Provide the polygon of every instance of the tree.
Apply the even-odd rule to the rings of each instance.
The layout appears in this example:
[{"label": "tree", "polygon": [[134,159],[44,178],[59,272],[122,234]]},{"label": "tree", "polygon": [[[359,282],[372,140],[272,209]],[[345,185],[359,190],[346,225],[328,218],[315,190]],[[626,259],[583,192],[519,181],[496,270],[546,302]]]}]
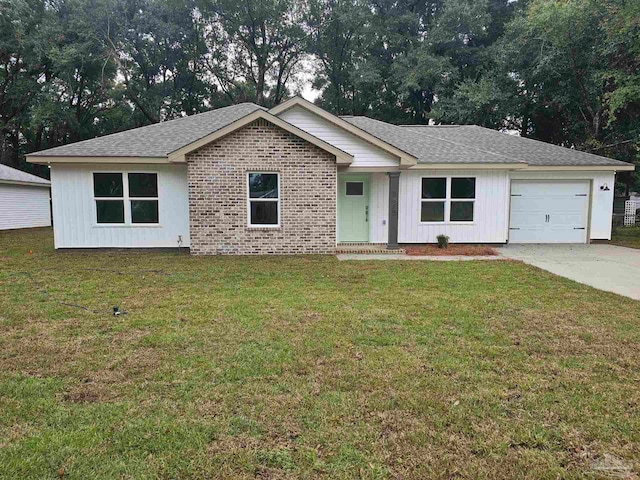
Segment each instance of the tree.
[{"label": "tree", "polygon": [[[296,73],[303,51],[305,33],[302,27],[302,13],[305,7],[304,2],[289,0],[263,0],[259,2],[248,0],[219,0],[210,6],[203,2],[200,9],[209,23],[209,43],[212,53],[212,72],[217,75],[222,88],[230,91],[243,92],[242,84],[250,84],[253,100],[260,105],[274,105],[281,102],[287,93],[287,87]],[[221,47],[227,51],[221,53]]]},{"label": "tree", "polygon": [[40,2],[23,0],[1,0],[0,5],[0,163],[7,164],[17,167],[20,165],[21,141],[21,129],[30,123],[30,109],[41,88],[42,82],[47,82],[46,69],[39,51],[39,37],[38,32],[47,20],[47,13]]},{"label": "tree", "polygon": [[206,58],[208,51],[205,41],[205,23],[197,13],[195,1],[159,0],[122,0],[117,3],[116,14],[105,37],[105,42],[123,80],[117,91],[124,102],[131,102],[138,124],[154,123],[162,120],[201,112],[210,108],[208,102],[216,89],[207,79],[207,67]]}]

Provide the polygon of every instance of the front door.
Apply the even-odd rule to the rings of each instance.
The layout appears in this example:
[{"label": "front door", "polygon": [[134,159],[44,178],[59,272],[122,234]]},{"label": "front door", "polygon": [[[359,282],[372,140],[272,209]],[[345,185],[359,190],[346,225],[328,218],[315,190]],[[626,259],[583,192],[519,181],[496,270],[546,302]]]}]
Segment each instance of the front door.
[{"label": "front door", "polygon": [[344,174],[338,176],[338,242],[368,242],[369,236],[369,175],[358,175]]}]

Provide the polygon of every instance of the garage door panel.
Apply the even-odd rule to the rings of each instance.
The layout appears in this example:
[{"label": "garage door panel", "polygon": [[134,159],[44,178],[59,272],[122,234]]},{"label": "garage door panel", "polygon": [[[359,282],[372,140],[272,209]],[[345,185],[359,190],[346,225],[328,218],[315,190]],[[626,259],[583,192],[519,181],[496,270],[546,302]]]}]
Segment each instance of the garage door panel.
[{"label": "garage door panel", "polygon": [[512,217],[512,225],[516,225],[521,228],[528,227],[542,226],[543,223],[545,223],[545,218],[544,214],[540,213],[535,214],[514,214]]},{"label": "garage door panel", "polygon": [[[589,185],[588,181],[566,181],[562,182],[552,181],[540,181],[512,180],[512,194],[525,194],[529,196],[547,198],[547,195],[558,196],[572,196],[576,194],[584,194],[588,195],[589,191]],[[547,186],[553,185],[553,190],[549,191],[548,189],[540,190],[540,185]]]},{"label": "garage door panel", "polygon": [[514,243],[586,243],[589,181],[554,182],[550,181],[517,181],[513,180],[512,187],[509,242]]}]

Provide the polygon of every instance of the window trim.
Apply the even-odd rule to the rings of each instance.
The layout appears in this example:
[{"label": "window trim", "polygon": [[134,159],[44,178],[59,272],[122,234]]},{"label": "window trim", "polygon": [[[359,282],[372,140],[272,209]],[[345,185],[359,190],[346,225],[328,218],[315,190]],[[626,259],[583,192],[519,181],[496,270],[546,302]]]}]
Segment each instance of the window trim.
[{"label": "window trim", "polygon": [[[281,227],[281,177],[280,172],[274,171],[264,171],[246,170],[246,201],[247,223],[247,228],[256,229],[276,229]],[[277,198],[250,198],[250,174],[271,175],[275,174],[277,177]],[[251,221],[251,202],[255,201],[260,202],[275,202],[277,206],[277,224],[253,224]]]},{"label": "window trim", "polygon": [[[472,175],[437,175],[433,176],[425,175],[420,177],[418,221],[420,225],[476,225],[477,176]],[[434,179],[437,178],[444,178],[446,182],[445,189],[445,198],[435,199],[426,199],[422,198],[422,187],[423,179]],[[475,181],[476,190],[474,198],[451,198],[452,188],[452,180],[457,178],[473,178]],[[451,209],[451,202],[457,202],[468,202],[473,203],[473,219],[470,221],[450,221]],[[444,202],[444,221],[422,221],[422,206],[423,202]]]},{"label": "window trim", "polygon": [[[162,226],[160,222],[160,174],[156,171],[144,171],[134,170],[130,171],[116,170],[96,170],[91,172],[92,191],[94,211],[94,227],[101,228],[109,227],[124,228],[122,227],[133,228],[158,227]],[[123,197],[95,197],[95,183],[94,174],[104,174],[118,174],[122,175]],[[129,196],[129,174],[155,174],[157,186],[157,197],[133,197]],[[99,223],[97,216],[97,200],[122,200],[124,204],[124,223]],[[139,200],[158,201],[158,222],[152,223],[134,223],[132,220],[131,201]]]}]

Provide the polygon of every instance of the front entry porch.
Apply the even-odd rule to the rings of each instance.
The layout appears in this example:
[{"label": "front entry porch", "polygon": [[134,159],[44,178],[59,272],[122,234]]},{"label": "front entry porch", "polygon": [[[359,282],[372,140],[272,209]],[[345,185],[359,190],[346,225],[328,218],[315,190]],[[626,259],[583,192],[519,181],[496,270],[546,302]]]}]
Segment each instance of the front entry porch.
[{"label": "front entry porch", "polygon": [[392,250],[398,250],[397,240],[399,171],[387,172],[377,171],[375,172],[339,172],[337,184],[337,236],[338,250],[352,253],[356,252],[376,253]]}]

